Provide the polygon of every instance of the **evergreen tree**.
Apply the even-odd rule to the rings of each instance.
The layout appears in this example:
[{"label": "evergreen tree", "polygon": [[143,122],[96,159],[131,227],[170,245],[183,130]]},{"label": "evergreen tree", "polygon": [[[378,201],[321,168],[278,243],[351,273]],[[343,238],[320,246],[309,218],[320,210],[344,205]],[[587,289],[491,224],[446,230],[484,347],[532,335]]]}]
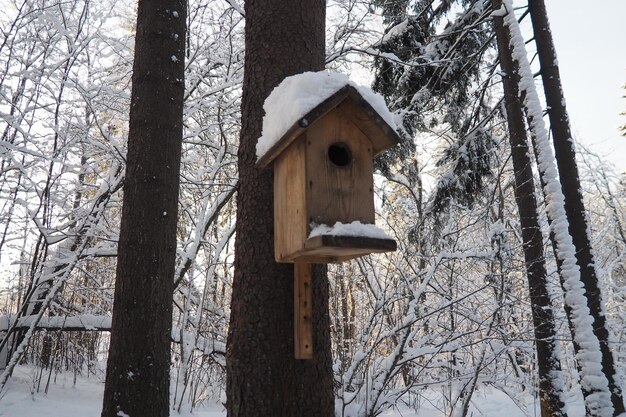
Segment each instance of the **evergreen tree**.
[{"label": "evergreen tree", "polygon": [[138,5],[134,63],[133,70],[127,159],[122,217],[120,231],[111,336],[104,395],[102,417],[117,417],[123,415],[151,417],[169,417],[169,387],[171,352],[171,337],[174,272],[176,255],[176,234],[182,131],[186,21],[186,2],[179,0],[140,1]]},{"label": "evergreen tree", "polygon": [[[453,137],[437,164],[448,169],[439,181],[433,198],[432,211],[438,221],[453,200],[470,207],[485,187],[484,180],[490,177],[493,157],[497,142],[484,126],[491,113],[485,102],[485,84],[475,89],[480,83],[482,63],[490,41],[490,32],[487,27],[488,15],[482,1],[442,1],[435,7],[433,1],[403,2],[379,1],[385,21],[390,27],[378,46],[381,52],[394,55],[398,60],[389,60],[388,56],[377,58],[375,62],[376,75],[373,88],[384,96],[391,109],[401,116],[402,145],[387,153],[378,161],[377,166],[384,173],[388,172],[390,165],[412,154],[415,135],[419,132],[427,132],[440,125],[446,125]],[[451,18],[450,13],[454,5],[463,7],[461,13],[441,31],[437,30],[442,20]]]},{"label": "evergreen tree", "polygon": [[314,357],[310,360],[295,360],[294,355],[293,318],[294,267],[290,264],[277,264],[274,259],[273,182],[272,168],[260,170],[256,167],[256,143],[261,134],[264,101],[271,91],[287,76],[307,71],[323,70],[325,61],[325,0],[272,0],[268,1],[250,0],[245,3],[246,24],[245,31],[246,50],[242,106],[242,118],[238,162],[240,183],[237,198],[237,213],[234,273],[226,362],[227,370],[227,412],[230,417],[274,416],[289,417],[330,417],[334,415],[333,384],[328,307],[328,284],[323,266],[315,266],[312,280]]}]

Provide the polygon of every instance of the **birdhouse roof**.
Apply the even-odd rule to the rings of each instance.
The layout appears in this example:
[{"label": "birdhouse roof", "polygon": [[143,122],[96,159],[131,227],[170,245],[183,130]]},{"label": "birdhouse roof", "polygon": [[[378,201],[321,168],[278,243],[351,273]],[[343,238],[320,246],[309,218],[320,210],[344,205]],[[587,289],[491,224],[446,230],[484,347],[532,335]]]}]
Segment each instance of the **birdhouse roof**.
[{"label": "birdhouse roof", "polygon": [[309,72],[286,78],[279,86],[275,88],[265,102],[264,107],[266,114],[263,121],[263,133],[257,144],[257,166],[264,167],[270,163],[310,126],[329,112],[337,108],[359,128],[371,141],[375,155],[398,143],[400,139],[395,130],[395,123],[382,97],[366,87],[360,86],[349,80],[344,74],[324,72]]}]

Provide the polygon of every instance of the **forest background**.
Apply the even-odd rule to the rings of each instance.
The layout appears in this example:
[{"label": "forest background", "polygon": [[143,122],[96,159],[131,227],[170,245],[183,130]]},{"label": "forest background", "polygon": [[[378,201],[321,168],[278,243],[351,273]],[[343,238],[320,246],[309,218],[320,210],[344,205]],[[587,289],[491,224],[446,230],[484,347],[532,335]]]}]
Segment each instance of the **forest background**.
[{"label": "forest background", "polygon": [[[393,43],[407,34],[378,2],[332,1],[327,8],[327,68],[371,79],[396,113],[409,140],[393,157],[380,162],[376,189],[379,222],[401,244],[398,253],[369,257],[329,268],[335,407],[338,415],[376,415],[396,406],[421,408],[424,389],[436,391],[442,414],[464,411],[473,391],[489,387],[516,398],[519,393],[537,394],[536,355],[508,141],[490,12],[483,2],[456,2],[434,18],[422,37],[421,56],[401,55]],[[42,390],[61,372],[101,379],[107,350],[125,157],[135,14],[131,6],[120,2],[3,2],[1,54],[2,74],[2,154],[0,263],[5,286],[1,302],[5,333],[0,352],[6,365],[28,364],[34,368],[33,390]],[[236,161],[243,64],[243,10],[234,1],[189,4],[183,153],[180,196],[175,301],[172,404],[180,411],[223,398],[226,342],[231,284],[237,177]],[[623,379],[625,323],[624,216],[624,175],[584,146],[578,146],[578,162],[619,379]],[[556,264],[549,246],[547,218],[540,203],[547,264],[566,386],[574,390],[578,383]],[[423,69],[417,110],[384,82],[380,68],[412,66]],[[589,81],[603,79],[602,68],[615,65],[609,60],[583,59],[600,67]],[[586,104],[597,111],[614,114],[621,110]],[[454,45],[467,34],[472,41],[456,50]],[[478,124],[481,135],[468,134]],[[22,326],[10,332],[11,322]]]}]

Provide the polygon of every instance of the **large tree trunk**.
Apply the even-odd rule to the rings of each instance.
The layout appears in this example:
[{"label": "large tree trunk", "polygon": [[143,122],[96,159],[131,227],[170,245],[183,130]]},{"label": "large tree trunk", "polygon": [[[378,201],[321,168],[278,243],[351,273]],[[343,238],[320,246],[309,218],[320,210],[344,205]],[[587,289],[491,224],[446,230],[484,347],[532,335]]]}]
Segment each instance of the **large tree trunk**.
[{"label": "large tree trunk", "polygon": [[[494,21],[500,61],[503,74],[502,78],[512,160],[515,176],[515,196],[519,214],[533,320],[538,365],[540,410],[542,417],[567,416],[561,396],[563,389],[561,378],[554,378],[561,370],[560,359],[558,355],[554,317],[548,287],[543,245],[543,237],[539,223],[536,196],[522,103],[519,98],[519,71],[517,63],[513,60],[510,49],[510,37],[501,17],[494,17]],[[493,8],[497,11],[502,5],[501,0],[492,0]]]},{"label": "large tree trunk", "polygon": [[240,182],[237,200],[238,208],[235,251],[235,273],[233,285],[227,355],[227,410],[230,417],[270,416],[283,417],[298,416],[331,417],[334,413],[328,306],[328,288],[324,266],[316,266],[313,278],[313,318],[314,356],[312,360],[294,360],[293,315],[293,292],[294,270],[292,264],[275,264],[273,245],[273,176],[271,167],[260,171],[255,166],[256,157],[255,144],[261,133],[264,99],[287,76],[306,71],[323,69],[325,61],[325,0],[250,0],[245,2],[246,24],[245,33],[246,51],[242,111],[242,123],[239,152],[239,170]]},{"label": "large tree trunk", "polygon": [[122,216],[118,249],[117,271],[109,353],[102,416],[169,417],[169,380],[173,285],[176,249],[176,230],[180,161],[182,138],[182,117],[184,86],[184,44],[186,28],[186,2],[182,0],[139,0],[138,7],[126,172]]},{"label": "large tree trunk", "polygon": [[529,1],[529,8],[541,70],[541,74],[555,150],[555,154],[565,202],[565,208],[569,226],[569,232],[572,237],[576,251],[577,262],[581,271],[581,279],[584,285],[588,306],[594,321],[593,326],[594,332],[599,341],[602,355],[602,371],[606,375],[611,393],[611,399],[614,409],[614,416],[625,412],[621,390],[615,378],[614,359],[608,343],[609,334],[603,309],[603,303],[597,277],[589,232],[589,225],[585,210],[568,115],[562,89],[558,64],[544,1],[540,0]]}]

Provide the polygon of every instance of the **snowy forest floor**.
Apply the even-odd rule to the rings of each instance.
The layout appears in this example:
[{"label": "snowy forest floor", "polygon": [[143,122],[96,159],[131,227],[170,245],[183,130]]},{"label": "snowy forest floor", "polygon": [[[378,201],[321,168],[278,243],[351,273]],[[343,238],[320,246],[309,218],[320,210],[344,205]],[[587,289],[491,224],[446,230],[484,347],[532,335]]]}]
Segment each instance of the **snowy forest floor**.
[{"label": "snowy forest floor", "polygon": [[[4,392],[0,396],[0,417],[99,417],[102,404],[102,396],[104,387],[103,378],[87,378],[78,376],[75,382],[73,374],[69,373],[52,376],[47,394],[45,393],[46,377],[42,378],[39,393],[36,388],[37,375],[34,368],[22,366],[16,369]],[[504,393],[495,389],[483,388],[474,394],[468,417],[531,417],[540,416],[536,403],[530,395],[515,398],[515,402]],[[419,410],[401,408],[384,412],[380,417],[439,417],[445,415],[441,407],[441,393],[426,389]],[[191,411],[172,411],[170,416],[225,417],[226,412],[220,404],[206,404]],[[585,416],[581,396],[575,390],[568,398],[569,417],[580,417]]]}]

